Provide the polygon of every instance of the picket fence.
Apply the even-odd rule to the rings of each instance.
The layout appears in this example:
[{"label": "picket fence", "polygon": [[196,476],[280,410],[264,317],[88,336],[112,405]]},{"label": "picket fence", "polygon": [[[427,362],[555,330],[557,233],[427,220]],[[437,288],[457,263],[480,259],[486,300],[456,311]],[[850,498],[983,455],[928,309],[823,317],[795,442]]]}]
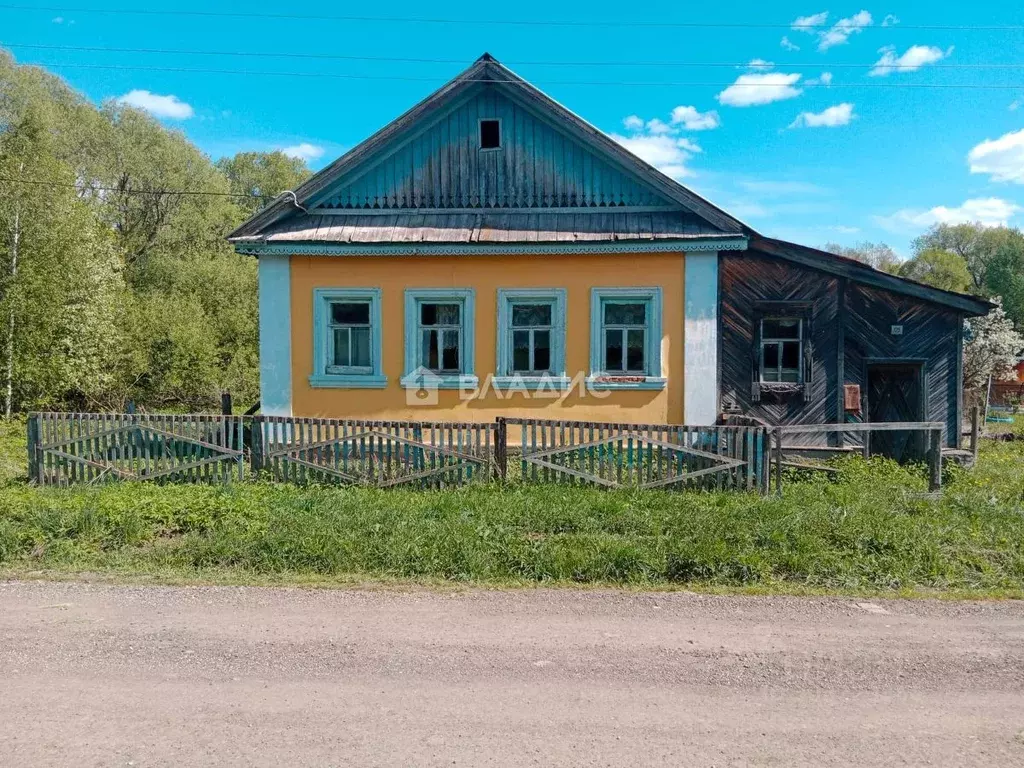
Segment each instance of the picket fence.
[{"label": "picket fence", "polygon": [[28,422],[29,477],[32,482],[46,486],[126,480],[187,483],[224,483],[258,476],[289,483],[335,483],[382,487],[442,488],[496,480],[517,483],[551,483],[611,488],[728,489],[767,493],[770,471],[768,430],[760,426],[695,426],[507,418],[481,423],[352,420],[263,416],[60,413],[31,413]]}]

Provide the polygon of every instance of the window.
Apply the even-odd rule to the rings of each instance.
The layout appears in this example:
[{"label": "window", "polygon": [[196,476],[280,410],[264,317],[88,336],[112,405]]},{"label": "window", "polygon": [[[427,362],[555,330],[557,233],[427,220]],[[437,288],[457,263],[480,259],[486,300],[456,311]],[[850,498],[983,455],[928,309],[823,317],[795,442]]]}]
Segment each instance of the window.
[{"label": "window", "polygon": [[314,290],[314,368],[308,382],[315,387],[382,387],[387,384],[382,372],[381,305],[380,290],[373,288],[334,288]]},{"label": "window", "polygon": [[498,289],[498,367],[496,385],[501,386],[507,384],[544,385],[562,389],[570,383],[564,372],[565,322],[565,289]]},{"label": "window", "polygon": [[760,358],[760,381],[768,383],[778,382],[783,383],[798,383],[802,382],[803,336],[803,319],[794,317],[765,317],[760,320],[761,353]]},{"label": "window", "polygon": [[661,288],[594,288],[592,295],[591,324],[591,381],[595,384],[618,388],[664,388],[665,380],[661,375]]},{"label": "window", "polygon": [[484,150],[491,149],[499,149],[501,146],[501,125],[500,120],[494,119],[481,119],[479,122],[480,138],[480,148]]},{"label": "window", "polygon": [[474,365],[474,295],[472,289],[408,289],[405,295],[405,369],[402,384],[411,387],[422,387],[429,376],[431,386],[442,388],[456,388],[462,386],[475,386]]}]

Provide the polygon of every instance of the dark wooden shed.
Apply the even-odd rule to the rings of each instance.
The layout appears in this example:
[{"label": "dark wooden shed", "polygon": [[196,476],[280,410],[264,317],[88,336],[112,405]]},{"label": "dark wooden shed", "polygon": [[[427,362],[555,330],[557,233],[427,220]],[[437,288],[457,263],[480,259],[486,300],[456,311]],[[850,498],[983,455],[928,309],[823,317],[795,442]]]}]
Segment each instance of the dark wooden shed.
[{"label": "dark wooden shed", "polygon": [[[982,299],[944,291],[882,272],[849,258],[752,234],[747,252],[720,253],[719,386],[722,412],[753,416],[774,425],[898,421],[932,421],[944,423],[943,445],[949,448],[960,448],[962,412],[962,353],[964,318],[987,313],[992,305]],[[873,435],[871,449],[900,458],[910,458],[920,448],[912,434],[893,432]],[[834,434],[801,439],[804,444],[841,445],[843,436]],[[860,444],[860,436],[847,436],[846,444]]]}]

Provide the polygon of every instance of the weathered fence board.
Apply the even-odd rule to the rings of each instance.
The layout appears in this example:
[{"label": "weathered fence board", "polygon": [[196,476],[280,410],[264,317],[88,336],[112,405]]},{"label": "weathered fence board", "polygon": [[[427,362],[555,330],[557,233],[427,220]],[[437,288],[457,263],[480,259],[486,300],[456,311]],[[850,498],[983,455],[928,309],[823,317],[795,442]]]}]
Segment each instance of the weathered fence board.
[{"label": "weathered fence board", "polygon": [[768,434],[764,427],[742,426],[689,427],[680,425],[610,423],[510,418],[504,420],[507,426],[518,426],[520,479],[531,482],[589,484],[611,488],[714,488],[763,491],[767,489],[767,468]]},{"label": "weathered fence board", "polygon": [[29,416],[29,479],[41,485],[61,485],[102,482],[110,479],[202,483],[224,482],[245,477],[243,418],[231,416],[151,414],[34,413]]},{"label": "weathered fence board", "polygon": [[267,472],[274,480],[300,483],[325,482],[391,487],[405,485],[424,488],[457,486],[488,479],[501,473],[496,464],[495,446],[496,423],[470,423],[375,421],[259,416],[254,418],[252,464],[254,470]]}]

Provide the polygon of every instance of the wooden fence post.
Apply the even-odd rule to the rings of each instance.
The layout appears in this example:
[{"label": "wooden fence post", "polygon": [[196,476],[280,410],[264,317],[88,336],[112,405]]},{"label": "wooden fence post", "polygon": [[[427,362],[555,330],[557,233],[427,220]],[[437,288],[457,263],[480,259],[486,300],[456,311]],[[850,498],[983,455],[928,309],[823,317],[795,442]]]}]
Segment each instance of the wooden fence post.
[{"label": "wooden fence post", "polygon": [[40,417],[38,414],[30,414],[27,423],[28,478],[30,482],[34,482],[38,483],[40,476],[39,456],[38,458],[40,440],[40,425],[39,421]]},{"label": "wooden fence post", "polygon": [[772,434],[769,428],[760,427],[760,468],[759,489],[762,495],[768,495],[770,491],[771,459],[771,442]]},{"label": "wooden fence post", "polygon": [[261,415],[253,416],[250,431],[250,461],[252,474],[255,476],[263,469],[264,459],[264,417]]},{"label": "wooden fence post", "polygon": [[942,471],[942,431],[937,429],[930,432],[929,470],[929,492],[936,492],[941,489]]},{"label": "wooden fence post", "polygon": [[227,416],[232,415],[232,397],[230,391],[223,391],[221,394],[221,414]]},{"label": "wooden fence post", "polygon": [[980,410],[978,406],[974,405],[971,411],[971,448],[974,460],[976,461],[978,456],[979,448],[980,422]]},{"label": "wooden fence post", "polygon": [[774,428],[775,438],[775,464],[776,494],[782,496],[782,473],[783,459],[782,442],[783,438],[782,433],[782,428],[778,426]]},{"label": "wooden fence post", "polygon": [[496,420],[495,451],[495,459],[499,478],[504,481],[507,477],[507,425],[505,417],[498,416]]}]

